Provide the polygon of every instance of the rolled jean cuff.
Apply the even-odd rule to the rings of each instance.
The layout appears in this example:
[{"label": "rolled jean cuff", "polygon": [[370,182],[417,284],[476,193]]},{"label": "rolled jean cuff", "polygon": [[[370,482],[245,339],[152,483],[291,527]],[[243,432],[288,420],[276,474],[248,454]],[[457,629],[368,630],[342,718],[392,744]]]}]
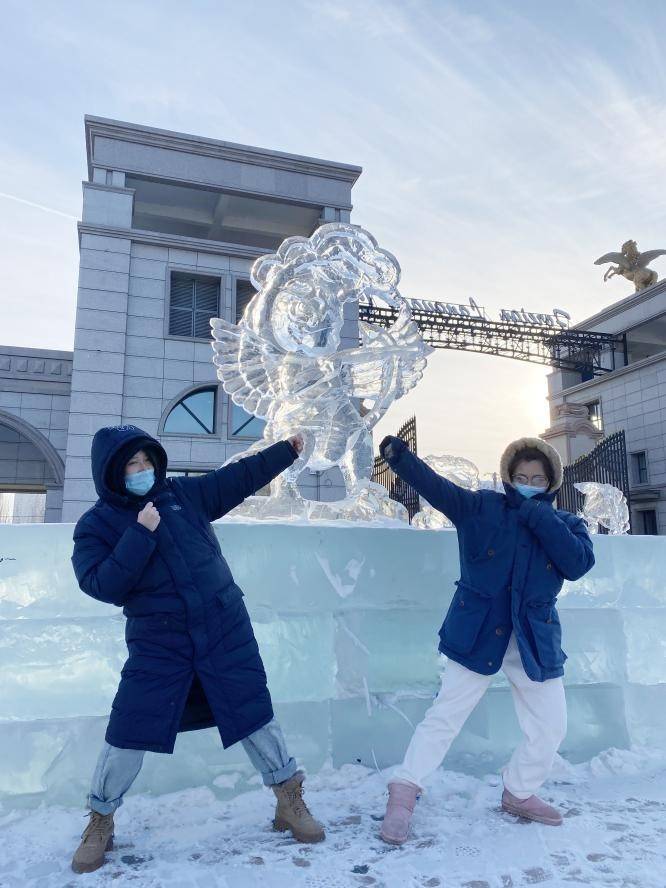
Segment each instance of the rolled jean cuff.
[{"label": "rolled jean cuff", "polygon": [[122,798],[109,801],[101,801],[90,793],[87,798],[87,807],[91,810],[103,815],[107,815],[113,813],[123,802]]},{"label": "rolled jean cuff", "polygon": [[290,758],[287,764],[278,770],[266,772],[262,772],[262,778],[265,786],[273,786],[284,782],[292,778],[297,773],[297,766],[294,758]]}]

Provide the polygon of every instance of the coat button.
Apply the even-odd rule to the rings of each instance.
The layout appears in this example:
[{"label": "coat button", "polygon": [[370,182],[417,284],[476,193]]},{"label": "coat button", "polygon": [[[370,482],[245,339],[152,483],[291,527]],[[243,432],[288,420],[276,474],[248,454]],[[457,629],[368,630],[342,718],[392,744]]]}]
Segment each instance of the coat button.
[{"label": "coat button", "polygon": [[464,600],[461,600],[459,604],[460,604],[460,607],[464,607],[465,605],[465,604]]},{"label": "coat button", "polygon": [[495,553],[495,550],[491,548],[489,548],[487,553],[489,557],[493,557]]},{"label": "coat button", "polygon": [[488,666],[491,667],[493,666],[493,661],[488,661]]},{"label": "coat button", "polygon": [[549,561],[546,565],[546,569],[550,571],[552,569],[552,565]]},{"label": "coat button", "polygon": [[500,636],[504,635],[504,629],[501,627],[497,627],[495,631],[496,636]]}]

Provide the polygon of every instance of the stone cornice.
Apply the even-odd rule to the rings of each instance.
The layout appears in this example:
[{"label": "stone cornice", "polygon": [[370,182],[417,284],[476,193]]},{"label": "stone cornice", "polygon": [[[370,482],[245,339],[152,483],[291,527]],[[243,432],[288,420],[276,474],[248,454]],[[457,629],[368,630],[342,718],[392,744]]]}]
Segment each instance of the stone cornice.
[{"label": "stone cornice", "polygon": [[85,115],[86,146],[89,175],[91,179],[94,164],[94,138],[99,136],[187,153],[211,157],[340,180],[354,184],[362,172],[362,167],[249,146],[109,119]]},{"label": "stone cornice", "polygon": [[11,346],[0,345],[0,355],[16,356],[50,360],[59,360],[72,362],[73,358],[73,351],[42,349],[29,347]]},{"label": "stone cornice", "polygon": [[86,189],[93,190],[97,190],[105,192],[112,192],[119,193],[131,196],[135,194],[135,189],[111,185],[97,182],[82,180],[82,187],[85,192]]},{"label": "stone cornice", "polygon": [[53,350],[0,346],[0,379],[2,388],[13,391],[18,390],[27,383],[31,385],[38,384],[51,392],[70,387],[73,358],[73,353]]},{"label": "stone cornice", "polygon": [[640,304],[647,299],[652,298],[661,294],[666,294],[666,279],[658,281],[650,287],[628,296],[606,307],[596,314],[574,325],[573,329],[580,329],[589,330],[602,323],[613,318],[627,310],[631,309]]},{"label": "stone cornice", "polygon": [[210,240],[135,229],[116,228],[94,225],[78,222],[79,243],[82,234],[96,235],[119,238],[139,243],[231,256],[254,259],[274,251],[270,249],[261,248]]},{"label": "stone cornice", "polygon": [[612,379],[638,371],[654,363],[658,363],[666,361],[666,349],[656,355],[609,372],[602,376],[597,376],[592,379],[576,385],[561,389],[548,395],[546,400],[555,401],[563,395],[567,395],[592,388],[596,385],[602,384],[608,380]]}]

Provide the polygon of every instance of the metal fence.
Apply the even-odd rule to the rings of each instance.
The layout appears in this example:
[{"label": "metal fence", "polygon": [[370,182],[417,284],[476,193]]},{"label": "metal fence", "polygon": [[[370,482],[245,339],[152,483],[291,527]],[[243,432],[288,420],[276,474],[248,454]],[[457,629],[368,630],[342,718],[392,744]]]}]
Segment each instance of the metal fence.
[{"label": "metal fence", "polygon": [[[409,485],[397,476],[390,468],[387,463],[381,456],[376,456],[374,462],[372,481],[384,485],[388,491],[390,498],[403,504],[408,510],[410,523],[415,514],[420,510],[420,506],[418,493]],[[412,417],[397,431],[396,436],[402,439],[407,445],[412,453],[417,454],[416,417]]]},{"label": "metal fence", "polygon": [[[609,484],[621,490],[626,498],[630,510],[630,496],[625,435],[623,430],[606,437],[589,453],[564,468],[564,481],[557,497],[558,508],[577,514],[583,509],[584,497],[574,486],[575,483],[589,481]],[[600,532],[607,533],[605,529],[600,527]]]}]

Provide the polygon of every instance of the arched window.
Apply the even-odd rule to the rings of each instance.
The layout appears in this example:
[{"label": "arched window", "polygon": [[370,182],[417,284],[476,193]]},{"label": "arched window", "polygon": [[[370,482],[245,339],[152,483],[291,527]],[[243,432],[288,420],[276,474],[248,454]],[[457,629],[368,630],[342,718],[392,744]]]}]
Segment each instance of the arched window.
[{"label": "arched window", "polygon": [[241,407],[232,402],[230,398],[231,417],[230,428],[230,437],[249,438],[257,439],[262,437],[265,421],[248,413]]},{"label": "arched window", "polygon": [[172,408],[164,422],[163,434],[173,433],[194,435],[215,434],[215,415],[216,387],[200,389],[187,395]]}]

